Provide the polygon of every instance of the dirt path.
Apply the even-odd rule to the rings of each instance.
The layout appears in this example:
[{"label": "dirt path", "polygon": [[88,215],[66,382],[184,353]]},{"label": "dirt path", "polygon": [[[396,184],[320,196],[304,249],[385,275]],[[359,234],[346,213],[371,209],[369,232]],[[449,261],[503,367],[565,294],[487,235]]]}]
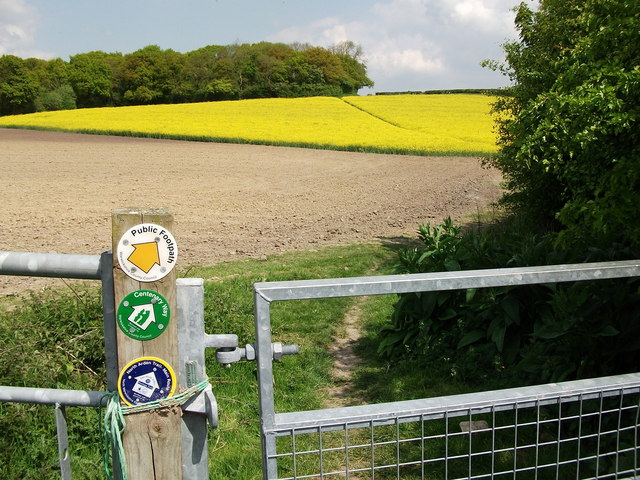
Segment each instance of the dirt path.
[{"label": "dirt path", "polygon": [[[98,254],[110,248],[110,215],[113,208],[137,206],[168,206],[175,215],[175,235],[180,247],[180,265],[209,264],[241,257],[255,257],[292,250],[304,250],[332,244],[367,241],[413,234],[420,223],[439,221],[448,215],[458,219],[482,209],[498,197],[499,172],[481,168],[477,159],[382,155],[293,148],[189,142],[0,129],[0,250],[69,253]],[[0,295],[6,295],[60,280],[38,280],[0,276]]]},{"label": "dirt path", "polygon": [[334,408],[348,406],[353,404],[353,372],[356,367],[361,364],[362,360],[355,352],[355,348],[362,335],[361,325],[362,307],[367,297],[356,297],[353,304],[345,314],[339,335],[333,338],[333,342],[329,349],[329,353],[333,359],[332,377],[333,382],[325,398],[325,408]]}]

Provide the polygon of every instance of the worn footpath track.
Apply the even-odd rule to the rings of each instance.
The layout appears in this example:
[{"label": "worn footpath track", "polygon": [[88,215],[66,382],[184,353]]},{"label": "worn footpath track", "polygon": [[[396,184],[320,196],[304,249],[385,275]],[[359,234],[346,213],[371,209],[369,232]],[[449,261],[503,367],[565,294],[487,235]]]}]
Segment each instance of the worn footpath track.
[{"label": "worn footpath track", "polygon": [[[292,250],[307,250],[334,244],[382,240],[413,234],[421,223],[438,222],[448,215],[459,220],[487,207],[499,195],[499,172],[482,168],[477,158],[403,156],[278,147],[191,142],[6,129],[0,129],[0,250],[92,254],[98,254],[111,248],[111,209],[123,207],[168,207],[176,217],[174,234],[179,244],[179,264],[183,266],[199,264],[205,265],[242,257],[257,257]],[[62,284],[60,280],[38,280],[0,276],[0,295],[13,294],[48,284]]]}]

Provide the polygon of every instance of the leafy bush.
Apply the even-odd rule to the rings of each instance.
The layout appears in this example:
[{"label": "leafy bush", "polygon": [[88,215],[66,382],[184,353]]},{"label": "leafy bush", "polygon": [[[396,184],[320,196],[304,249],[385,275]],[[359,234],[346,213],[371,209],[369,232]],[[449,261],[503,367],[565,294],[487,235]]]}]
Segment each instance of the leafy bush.
[{"label": "leafy bush", "polygon": [[46,111],[67,110],[76,108],[76,96],[72,88],[68,83],[60,87],[50,91],[45,91],[40,93],[35,102],[36,111]]},{"label": "leafy bush", "polygon": [[[634,371],[640,358],[640,281],[635,279],[569,283],[405,294],[400,297],[390,322],[381,333],[379,353],[392,360],[411,358],[471,382],[503,379],[511,383],[549,382]],[[572,261],[574,254],[554,249],[552,237],[525,233],[516,221],[510,220],[475,231],[464,231],[447,218],[442,225],[419,227],[421,245],[404,251],[399,256],[399,267],[402,273],[413,273],[556,264]],[[593,249],[588,260],[607,260],[615,252]]]},{"label": "leafy bush", "polygon": [[[542,0],[535,12],[523,2],[516,8],[516,27],[521,38],[505,45],[506,64],[487,63],[508,76],[514,83],[507,96],[499,98],[494,108],[499,114],[499,153],[485,162],[503,172],[506,190],[500,202],[522,222],[516,225],[509,222],[478,232],[463,233],[449,221],[438,227],[421,227],[422,246],[401,255],[402,270],[410,272],[553,264],[637,258],[640,251],[640,212],[637,201],[640,190],[640,18],[637,0]],[[413,356],[447,368],[453,373],[478,379],[513,375],[517,383],[550,381],[635,371],[640,354],[640,299],[637,279],[529,286],[474,291],[413,294],[401,298],[380,345],[381,352],[390,357]]]},{"label": "leafy bush", "polygon": [[[104,390],[105,377],[101,303],[99,290],[77,289],[58,292],[46,291],[34,294],[20,307],[9,311],[0,311],[0,385],[96,390]],[[60,478],[57,456],[55,419],[53,413],[53,407],[13,403],[0,403],[0,463],[0,479],[51,479]],[[101,462],[101,439],[99,427],[100,417],[97,409],[79,407],[67,409],[74,478],[94,478],[97,465]]]},{"label": "leafy bush", "polygon": [[511,97],[503,97],[496,107],[502,114],[499,155],[486,161],[503,172],[507,188],[503,203],[530,220],[535,226],[562,230],[559,240],[567,247],[576,244],[602,247],[616,241],[634,248],[640,247],[640,211],[637,207],[637,198],[640,191],[640,109],[640,19],[637,0],[543,0],[535,13],[523,1],[517,9],[516,24],[521,39],[505,44],[507,64],[492,66],[501,70],[516,82]]}]

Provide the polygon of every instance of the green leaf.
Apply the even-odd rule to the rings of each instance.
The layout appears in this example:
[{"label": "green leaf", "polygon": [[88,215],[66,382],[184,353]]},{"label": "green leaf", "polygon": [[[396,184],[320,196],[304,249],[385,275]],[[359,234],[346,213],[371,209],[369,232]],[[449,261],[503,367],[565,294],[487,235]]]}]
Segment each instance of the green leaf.
[{"label": "green leaf", "polygon": [[499,328],[495,329],[491,336],[491,338],[499,352],[503,352],[504,342],[505,336],[507,328],[504,324]]},{"label": "green leaf", "polygon": [[422,312],[425,317],[431,316],[436,305],[438,298],[438,292],[424,292],[421,299],[422,307]]},{"label": "green leaf", "polygon": [[504,364],[509,365],[514,363],[517,357],[520,352],[520,346],[521,336],[519,330],[509,329],[506,333],[502,352]]},{"label": "green leaf", "polygon": [[473,288],[471,288],[466,290],[466,295],[465,299],[466,303],[468,303],[472,301],[476,293],[477,289]]},{"label": "green leaf", "polygon": [[606,336],[604,337],[614,336],[618,335],[621,332],[613,326],[612,325],[608,325],[603,328],[603,329],[599,331],[597,335],[600,336]]},{"label": "green leaf", "polygon": [[455,309],[451,308],[447,308],[443,314],[438,318],[441,320],[449,320],[453,319],[458,316],[458,312]]},{"label": "green leaf", "polygon": [[447,259],[444,264],[446,270],[449,271],[460,271],[461,267],[459,263],[456,259]]},{"label": "green leaf", "polygon": [[519,302],[514,296],[507,294],[507,296],[502,300],[500,304],[508,319],[511,320],[511,323],[520,324]]},{"label": "green leaf", "polygon": [[458,350],[459,349],[474,343],[481,339],[485,337],[485,333],[480,330],[472,330],[464,335],[460,340],[457,346]]},{"label": "green leaf", "polygon": [[405,336],[404,332],[396,332],[385,336],[382,341],[378,344],[377,351],[379,353],[389,353],[393,351],[390,347],[400,342]]},{"label": "green leaf", "polygon": [[557,338],[567,333],[568,332],[559,325],[550,325],[546,324],[539,327],[536,325],[534,328],[533,336],[542,339],[548,340]]}]

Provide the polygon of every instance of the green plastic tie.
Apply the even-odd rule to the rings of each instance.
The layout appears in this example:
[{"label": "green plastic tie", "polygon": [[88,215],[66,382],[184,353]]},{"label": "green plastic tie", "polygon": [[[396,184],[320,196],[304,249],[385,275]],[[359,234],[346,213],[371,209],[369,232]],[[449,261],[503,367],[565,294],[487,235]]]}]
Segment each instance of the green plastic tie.
[{"label": "green plastic tie", "polygon": [[110,464],[111,451],[115,453],[114,458],[114,470],[117,465],[121,473],[122,480],[127,480],[128,476],[127,471],[124,450],[122,442],[122,434],[126,426],[126,421],[124,417],[120,403],[118,392],[111,392],[106,395],[107,400],[103,422],[103,431],[105,447],[104,450],[104,465],[106,476],[108,480],[113,480]]}]

